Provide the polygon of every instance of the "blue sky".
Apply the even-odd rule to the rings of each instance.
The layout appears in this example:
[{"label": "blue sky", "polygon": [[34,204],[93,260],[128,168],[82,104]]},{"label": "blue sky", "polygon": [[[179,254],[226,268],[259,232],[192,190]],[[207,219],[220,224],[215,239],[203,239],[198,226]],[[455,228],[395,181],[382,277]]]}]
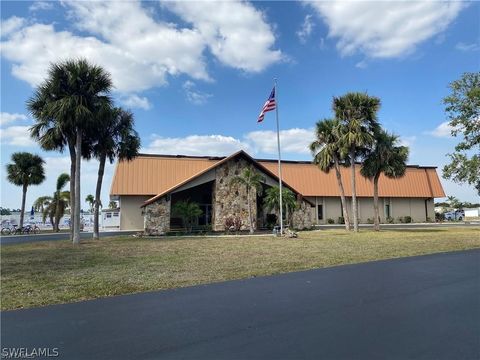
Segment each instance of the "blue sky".
[{"label": "blue sky", "polygon": [[[142,141],[142,152],[201,155],[227,155],[241,148],[259,158],[276,158],[275,116],[270,112],[262,124],[255,123],[258,113],[271,90],[274,76],[278,78],[278,92],[283,158],[309,160],[311,156],[306,148],[312,136],[312,128],[317,120],[331,116],[331,98],[349,91],[365,91],[382,99],[379,119],[385,128],[398,134],[411,150],[409,163],[442,167],[447,161],[445,154],[452,151],[457,141],[449,136],[442,100],[448,93],[448,83],[460,77],[463,72],[478,71],[480,50],[477,31],[480,23],[480,4],[472,2],[361,2],[238,2],[87,2],[1,1],[2,36],[1,79],[1,148],[2,170],[1,206],[19,208],[20,189],[6,182],[3,169],[13,151],[27,151],[39,153],[47,160],[47,182],[29,189],[27,207],[39,196],[53,192],[56,177],[69,169],[68,154],[42,152],[28,137],[28,127],[33,123],[25,108],[25,102],[44,77],[49,63],[69,57],[86,57],[111,72],[115,86],[114,96],[118,104],[133,111]],[[94,191],[97,163],[92,161],[83,165],[82,198]],[[442,180],[446,192],[463,200],[477,201],[474,189]],[[113,167],[108,165],[102,197],[107,202]]]}]

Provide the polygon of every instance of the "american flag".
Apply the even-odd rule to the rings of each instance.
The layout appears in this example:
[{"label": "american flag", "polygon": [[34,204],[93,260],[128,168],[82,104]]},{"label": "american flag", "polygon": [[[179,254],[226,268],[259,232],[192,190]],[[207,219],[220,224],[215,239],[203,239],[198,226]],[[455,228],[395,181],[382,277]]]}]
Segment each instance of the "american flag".
[{"label": "american flag", "polygon": [[258,118],[257,122],[261,122],[265,119],[264,118],[266,112],[274,110],[276,108],[275,93],[275,87],[274,87],[269,97],[265,103]]}]

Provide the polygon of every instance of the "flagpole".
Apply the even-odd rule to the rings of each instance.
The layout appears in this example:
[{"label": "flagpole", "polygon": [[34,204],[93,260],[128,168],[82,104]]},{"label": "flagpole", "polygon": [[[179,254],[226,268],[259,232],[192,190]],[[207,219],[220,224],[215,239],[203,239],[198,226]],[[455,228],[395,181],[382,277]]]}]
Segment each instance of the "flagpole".
[{"label": "flagpole", "polygon": [[279,127],[278,104],[277,80],[278,79],[274,78],[275,100],[276,119],[277,133],[278,160],[279,188],[279,193],[280,215],[280,234],[283,235],[283,212],[282,191],[282,182],[281,161],[280,140],[279,131]]}]

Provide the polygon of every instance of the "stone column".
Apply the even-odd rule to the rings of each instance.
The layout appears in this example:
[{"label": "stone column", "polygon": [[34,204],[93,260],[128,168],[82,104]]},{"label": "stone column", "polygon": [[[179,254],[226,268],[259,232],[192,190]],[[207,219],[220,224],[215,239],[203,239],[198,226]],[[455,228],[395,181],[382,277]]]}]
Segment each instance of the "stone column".
[{"label": "stone column", "polygon": [[146,235],[165,235],[170,229],[170,221],[171,205],[170,196],[167,201],[167,197],[162,197],[162,198],[146,206],[145,207],[145,228],[144,230]]}]

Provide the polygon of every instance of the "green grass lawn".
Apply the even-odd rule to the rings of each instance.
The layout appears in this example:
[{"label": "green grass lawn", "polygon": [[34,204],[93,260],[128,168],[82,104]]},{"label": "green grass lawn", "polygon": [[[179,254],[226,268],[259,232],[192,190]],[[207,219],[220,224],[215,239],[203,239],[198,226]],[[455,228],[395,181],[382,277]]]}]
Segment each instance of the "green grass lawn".
[{"label": "green grass lawn", "polygon": [[359,234],[347,233],[343,230],[325,230],[299,233],[298,239],[277,238],[269,236],[241,237],[204,237],[156,239],[125,237],[115,237],[84,241],[80,246],[74,247],[67,241],[58,241],[1,246],[1,310],[40,306],[152,290],[164,289],[236,279],[383,259],[441,252],[480,248],[480,228],[460,228],[385,230],[378,233],[364,229]]}]

